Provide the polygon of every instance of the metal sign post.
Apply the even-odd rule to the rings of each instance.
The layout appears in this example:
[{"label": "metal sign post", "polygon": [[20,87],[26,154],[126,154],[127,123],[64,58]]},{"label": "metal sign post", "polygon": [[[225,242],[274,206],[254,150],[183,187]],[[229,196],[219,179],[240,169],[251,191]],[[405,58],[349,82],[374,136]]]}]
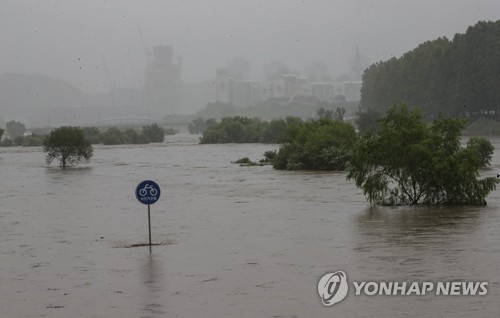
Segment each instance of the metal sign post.
[{"label": "metal sign post", "polygon": [[135,191],[136,197],[139,202],[148,206],[148,217],[149,239],[149,245],[151,249],[152,244],[151,237],[151,224],[150,209],[150,205],[157,202],[160,196],[161,191],[159,186],[156,182],[149,180],[145,180],[138,184]]},{"label": "metal sign post", "polygon": [[152,244],[151,239],[151,225],[150,210],[150,206],[148,203],[148,220],[149,236],[149,246],[153,245]]}]

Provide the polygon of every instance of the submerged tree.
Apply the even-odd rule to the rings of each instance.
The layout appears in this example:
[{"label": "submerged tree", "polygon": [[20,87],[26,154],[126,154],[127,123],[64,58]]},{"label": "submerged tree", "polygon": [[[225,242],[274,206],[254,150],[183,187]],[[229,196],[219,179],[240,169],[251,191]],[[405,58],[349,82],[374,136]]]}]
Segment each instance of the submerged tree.
[{"label": "submerged tree", "polygon": [[83,127],[82,130],[86,139],[92,144],[97,144],[101,143],[101,134],[98,128],[96,127]]},{"label": "submerged tree", "polygon": [[76,127],[65,126],[53,130],[43,142],[44,150],[47,162],[49,165],[54,159],[59,161],[61,167],[65,168],[85,160],[86,161],[90,160],[93,154],[93,148],[89,141],[85,137],[82,129]]},{"label": "submerged tree", "polygon": [[203,134],[206,129],[212,125],[216,124],[216,120],[212,118],[210,119],[204,120],[204,119],[200,117],[195,119],[189,124],[188,129],[190,134]]},{"label": "submerged tree", "polygon": [[377,111],[373,110],[365,110],[359,109],[356,113],[357,116],[355,120],[356,125],[360,132],[364,132],[370,130],[376,130],[380,127],[378,121],[382,118],[382,114]]},{"label": "submerged tree", "polygon": [[116,127],[109,127],[100,137],[100,141],[105,145],[114,145],[125,144],[126,142],[126,138],[125,134],[121,130]]},{"label": "submerged tree", "polygon": [[256,118],[252,118],[236,116],[223,118],[219,123],[216,122],[208,126],[200,140],[201,144],[224,143],[276,143],[280,141],[288,127],[296,125],[302,120],[296,117],[288,117],[285,119],[276,119],[269,122]]},{"label": "submerged tree", "polygon": [[483,138],[473,137],[468,140],[467,145],[468,148],[474,149],[477,151],[482,167],[485,167],[489,165],[494,151],[494,148],[490,141]]},{"label": "submerged tree", "polygon": [[345,170],[351,154],[351,149],[357,138],[354,127],[350,123],[324,118],[320,119],[292,125],[288,127],[279,150],[276,154],[267,153],[265,157],[272,162],[274,169],[299,170]]},{"label": "submerged tree", "polygon": [[161,127],[159,127],[155,122],[154,124],[142,127],[142,133],[147,139],[150,142],[156,143],[157,142],[163,142],[165,138],[165,130]]},{"label": "submerged tree", "polygon": [[[464,128],[464,121],[457,119],[447,119],[440,117],[429,126],[423,122],[419,111],[410,111],[404,103],[392,107],[381,121],[379,132],[368,132],[362,135],[354,148],[347,178],[355,181],[357,186],[361,188],[371,203],[382,205],[404,205],[427,204],[452,205],[486,205],[485,198],[496,186],[498,179],[493,177],[480,179],[478,169],[490,162],[492,147],[488,140],[477,138],[465,148],[461,147],[460,142],[461,132]],[[483,149],[483,156],[478,149]]]},{"label": "submerged tree", "polygon": [[16,139],[14,138],[19,137],[23,136],[26,131],[26,128],[24,124],[20,122],[16,121],[10,121],[6,123],[6,129],[9,136],[11,140]]}]

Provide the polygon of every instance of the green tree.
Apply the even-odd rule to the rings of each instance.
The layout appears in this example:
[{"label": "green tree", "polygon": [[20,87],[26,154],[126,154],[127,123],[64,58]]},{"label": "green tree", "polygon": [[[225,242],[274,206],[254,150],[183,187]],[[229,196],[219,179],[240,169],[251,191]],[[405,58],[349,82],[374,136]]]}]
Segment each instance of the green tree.
[{"label": "green tree", "polygon": [[341,107],[337,107],[333,115],[333,119],[340,121],[344,121],[344,117],[346,112],[345,108]]},{"label": "green tree", "polygon": [[161,127],[159,127],[155,122],[154,124],[142,127],[142,134],[147,138],[149,142],[157,143],[159,142],[163,142],[165,138],[165,130]]},{"label": "green tree", "polygon": [[76,164],[84,160],[89,161],[93,154],[93,148],[89,141],[85,139],[82,129],[75,127],[65,126],[53,130],[46,138],[43,143],[44,151],[46,154],[46,160],[49,165],[54,159],[58,161],[63,168]]},{"label": "green tree", "polygon": [[467,143],[467,147],[476,150],[478,154],[480,162],[482,167],[485,167],[489,165],[494,151],[494,148],[490,141],[483,138],[473,137],[469,139]]},{"label": "green tree", "polygon": [[21,145],[24,147],[36,147],[43,146],[44,136],[33,134],[32,135],[23,137]]},{"label": "green tree", "polygon": [[354,128],[352,124],[325,118],[318,119],[320,120],[309,121],[295,125],[289,125],[283,138],[283,142],[275,156],[267,153],[266,158],[270,160],[274,168],[278,169],[297,170],[345,170],[350,157],[351,147],[356,141],[357,136]]},{"label": "green tree", "polygon": [[1,141],[0,144],[1,147],[9,147],[13,146],[13,144],[12,140],[8,139],[5,139]]},{"label": "green tree", "polygon": [[86,139],[92,144],[97,144],[101,143],[100,136],[101,138],[101,134],[98,128],[96,127],[83,127],[82,129]]},{"label": "green tree", "polygon": [[148,143],[148,139],[142,134],[139,134],[136,130],[132,129],[128,129],[124,131],[125,139],[125,143],[130,144],[146,144]]},{"label": "green tree", "polygon": [[287,127],[298,124],[302,119],[294,117],[289,117],[285,120],[281,119],[273,120],[270,122],[264,121],[258,118],[252,118],[237,116],[224,118],[218,123],[212,124],[205,130],[199,142],[203,144],[212,143],[278,143],[284,134]]},{"label": "green tree", "polygon": [[204,120],[204,119],[200,117],[195,119],[189,124],[188,129],[191,135],[192,134],[202,134],[207,128],[216,123],[215,119],[210,119]]},{"label": "green tree", "polygon": [[1,141],[4,131],[4,130],[0,128],[0,141]]},{"label": "green tree", "polygon": [[126,137],[124,133],[122,131],[115,127],[110,127],[101,135],[100,139],[104,145],[113,145],[124,144],[126,141]]},{"label": "green tree", "polygon": [[344,107],[336,107],[336,110],[324,108],[326,107],[334,107],[333,104],[329,104],[325,102],[320,104],[326,106],[321,106],[316,112],[316,113],[320,119],[321,118],[334,119],[339,121],[343,121],[346,111]]},{"label": "green tree", "polygon": [[20,122],[16,121],[10,121],[6,123],[6,129],[9,136],[11,140],[13,140],[17,137],[22,137],[26,131],[26,128],[24,124]]},{"label": "green tree", "polygon": [[287,123],[286,120],[282,119],[274,119],[276,120],[272,120],[262,133],[260,140],[261,142],[268,143],[276,143],[280,142],[280,141],[283,136],[285,132],[287,127]]},{"label": "green tree", "polygon": [[379,127],[378,121],[382,118],[382,114],[377,111],[373,110],[368,110],[364,111],[360,109],[356,112],[357,118],[356,116],[355,122],[359,130],[359,131],[364,132],[370,130],[377,130]]},{"label": "green tree", "polygon": [[500,20],[486,22],[482,21],[468,28],[464,34],[456,34],[451,41],[444,37],[422,43],[417,47],[398,58],[376,63],[367,68],[363,74],[360,105],[366,110],[371,109],[383,113],[393,104],[404,101],[411,105],[419,105],[425,115],[434,118],[440,112],[454,117],[491,116],[498,116],[498,102],[500,98],[500,50]]},{"label": "green tree", "polygon": [[18,136],[12,139],[14,145],[17,146],[22,146],[24,142],[25,137],[21,135],[22,136]]},{"label": "green tree", "polygon": [[316,113],[317,113],[318,117],[321,118],[333,119],[334,115],[334,111],[330,109],[326,109],[323,107],[322,107],[318,109]]},{"label": "green tree", "polygon": [[485,198],[496,186],[498,178],[489,178],[479,179],[478,169],[485,164],[474,144],[464,148],[460,146],[461,131],[464,127],[464,120],[438,118],[429,126],[424,123],[420,112],[416,110],[410,111],[406,105],[400,104],[389,109],[386,116],[380,121],[381,128],[376,132],[366,132],[360,138],[353,151],[347,178],[354,180],[357,186],[361,188],[371,203],[382,205],[405,205],[426,204],[449,205],[485,205]]},{"label": "green tree", "polygon": [[174,135],[178,133],[178,132],[175,128],[171,127],[167,127],[169,128],[164,128],[164,131],[165,135]]},{"label": "green tree", "polygon": [[225,117],[218,123],[207,128],[203,134],[202,138],[200,139],[200,143],[243,143],[250,142],[247,138],[247,126],[251,120],[251,119],[244,117]]}]

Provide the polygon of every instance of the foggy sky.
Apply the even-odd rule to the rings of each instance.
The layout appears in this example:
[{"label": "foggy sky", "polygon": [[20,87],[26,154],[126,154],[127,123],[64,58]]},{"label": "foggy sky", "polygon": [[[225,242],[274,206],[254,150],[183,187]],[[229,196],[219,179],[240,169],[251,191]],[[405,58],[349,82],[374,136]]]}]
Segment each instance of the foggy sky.
[{"label": "foggy sky", "polygon": [[338,0],[207,0],[203,1],[187,0],[142,1],[124,0],[53,0],[35,1],[1,0],[0,5],[0,73],[15,72],[50,75],[64,79],[87,91],[107,91],[112,83],[118,86],[142,87],[146,60],[145,50],[139,32],[141,28],[147,49],[159,44],[172,45],[182,58],[183,67],[182,76],[185,81],[211,80],[214,76],[216,68],[225,66],[230,59],[241,56],[250,61],[253,80],[262,79],[262,65],[273,60],[281,60],[294,70],[303,71],[306,66],[315,61],[324,61],[334,77],[348,72],[357,45],[362,53],[371,62],[397,57],[421,43],[442,36],[452,38],[455,33],[462,33],[480,20],[496,20],[500,18],[500,0],[422,0],[362,0],[358,1]]}]

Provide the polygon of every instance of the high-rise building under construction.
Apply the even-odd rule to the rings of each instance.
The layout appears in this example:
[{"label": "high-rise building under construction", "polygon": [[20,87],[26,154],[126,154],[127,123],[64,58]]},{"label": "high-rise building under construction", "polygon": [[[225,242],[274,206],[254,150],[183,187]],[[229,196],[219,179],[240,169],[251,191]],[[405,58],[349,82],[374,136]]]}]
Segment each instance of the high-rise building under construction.
[{"label": "high-rise building under construction", "polygon": [[145,103],[150,116],[163,116],[173,114],[177,112],[181,109],[181,62],[179,58],[174,57],[173,49],[171,46],[161,45],[153,47],[152,61],[148,61],[145,73],[145,85],[146,99]]}]

